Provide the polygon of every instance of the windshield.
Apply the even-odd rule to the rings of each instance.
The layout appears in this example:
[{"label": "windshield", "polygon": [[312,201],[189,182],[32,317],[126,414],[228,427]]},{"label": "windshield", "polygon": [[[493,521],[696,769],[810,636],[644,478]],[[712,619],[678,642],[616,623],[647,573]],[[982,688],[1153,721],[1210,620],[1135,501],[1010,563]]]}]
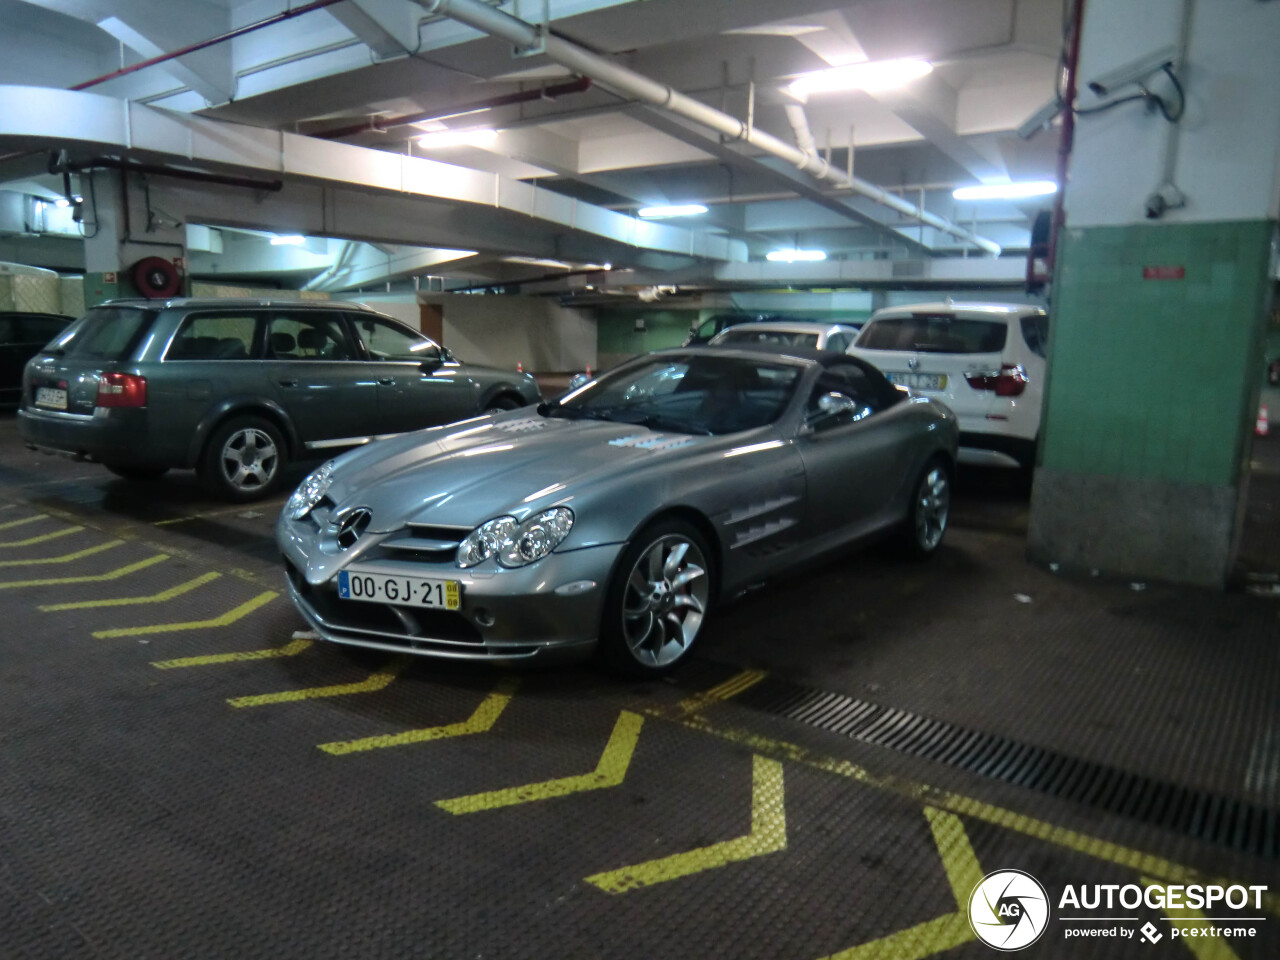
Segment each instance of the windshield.
[{"label": "windshield", "polygon": [[818,348],[819,333],[809,333],[762,329],[748,326],[741,326],[727,329],[714,340],[717,345],[765,344],[788,347]]},{"label": "windshield", "polygon": [[46,351],[62,355],[105,360],[122,360],[132,355],[142,337],[149,329],[158,311],[132,307],[118,307],[104,306],[92,308],[78,321],[47,345]]},{"label": "windshield", "polygon": [[599,419],[682,433],[720,435],[753,429],[773,422],[788,405],[802,370],[800,366],[769,361],[707,355],[655,357],[641,363],[621,368],[568,395],[564,400],[543,408],[548,416]]}]

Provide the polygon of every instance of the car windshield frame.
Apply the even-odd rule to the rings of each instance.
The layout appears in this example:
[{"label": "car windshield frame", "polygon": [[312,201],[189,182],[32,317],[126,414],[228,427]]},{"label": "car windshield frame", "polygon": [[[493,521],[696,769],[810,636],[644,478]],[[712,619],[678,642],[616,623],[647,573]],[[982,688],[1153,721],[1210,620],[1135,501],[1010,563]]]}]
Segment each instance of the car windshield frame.
[{"label": "car windshield frame", "polygon": [[710,436],[722,436],[745,432],[776,424],[791,406],[805,374],[805,365],[763,352],[757,357],[701,349],[698,353],[651,354],[609,372],[539,409],[545,417],[601,420],[666,432]]}]

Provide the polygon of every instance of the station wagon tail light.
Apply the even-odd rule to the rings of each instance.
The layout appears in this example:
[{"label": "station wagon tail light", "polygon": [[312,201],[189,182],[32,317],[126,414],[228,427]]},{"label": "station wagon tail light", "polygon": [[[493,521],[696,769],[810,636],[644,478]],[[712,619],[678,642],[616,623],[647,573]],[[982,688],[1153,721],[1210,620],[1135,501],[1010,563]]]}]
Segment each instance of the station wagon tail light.
[{"label": "station wagon tail light", "polygon": [[99,407],[126,408],[145,407],[147,400],[146,378],[135,374],[111,372],[100,374],[95,405]]},{"label": "station wagon tail light", "polygon": [[520,524],[512,516],[503,516],[489,520],[472,531],[460,544],[456,556],[457,564],[464,569],[475,566],[490,557],[496,557],[501,566],[511,568],[521,567],[540,560],[554,550],[570,532],[574,521],[573,512],[566,507],[555,507],[533,515]]},{"label": "station wagon tail light", "polygon": [[999,397],[1016,397],[1023,393],[1028,382],[1028,378],[1023,366],[1015,364],[1003,364],[999,370],[971,372],[964,375],[972,389],[992,391]]}]

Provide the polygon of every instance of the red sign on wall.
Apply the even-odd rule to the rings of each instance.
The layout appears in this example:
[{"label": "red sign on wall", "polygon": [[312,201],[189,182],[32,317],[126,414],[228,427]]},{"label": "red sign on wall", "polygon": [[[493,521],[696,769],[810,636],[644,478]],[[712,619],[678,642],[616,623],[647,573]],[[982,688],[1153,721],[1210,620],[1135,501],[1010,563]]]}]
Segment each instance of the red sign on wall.
[{"label": "red sign on wall", "polygon": [[1181,280],[1185,278],[1185,266],[1144,266],[1142,274],[1144,280]]}]

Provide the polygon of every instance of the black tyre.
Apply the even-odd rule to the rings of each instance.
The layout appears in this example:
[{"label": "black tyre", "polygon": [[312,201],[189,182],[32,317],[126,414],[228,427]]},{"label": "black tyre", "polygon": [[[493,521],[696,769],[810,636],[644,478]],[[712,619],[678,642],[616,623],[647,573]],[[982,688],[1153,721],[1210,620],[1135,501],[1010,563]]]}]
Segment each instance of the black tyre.
[{"label": "black tyre", "polygon": [[524,404],[508,394],[499,394],[484,404],[483,414],[489,414],[508,411],[517,409]]},{"label": "black tyre", "polygon": [[104,463],[103,466],[109,471],[117,476],[128,480],[144,482],[157,480],[169,471],[167,467],[125,465],[121,464]]},{"label": "black tyre", "polygon": [[895,544],[901,554],[909,558],[921,560],[932,556],[941,545],[947,526],[952,487],[952,471],[950,465],[942,458],[935,458],[927,463],[918,476],[912,488],[912,499],[908,514],[898,532]]},{"label": "black tyre", "polygon": [[200,477],[216,494],[228,500],[246,502],[265,497],[274,489],[282,475],[287,461],[286,445],[278,428],[268,420],[258,417],[247,416],[233,418],[220,426],[211,437],[203,453],[200,466]]},{"label": "black tyre", "polygon": [[646,679],[663,675],[685,659],[700,631],[711,601],[714,578],[711,553],[700,531],[684,521],[675,518],[658,521],[640,532],[621,555],[607,591],[597,657],[608,670],[625,677]]}]

